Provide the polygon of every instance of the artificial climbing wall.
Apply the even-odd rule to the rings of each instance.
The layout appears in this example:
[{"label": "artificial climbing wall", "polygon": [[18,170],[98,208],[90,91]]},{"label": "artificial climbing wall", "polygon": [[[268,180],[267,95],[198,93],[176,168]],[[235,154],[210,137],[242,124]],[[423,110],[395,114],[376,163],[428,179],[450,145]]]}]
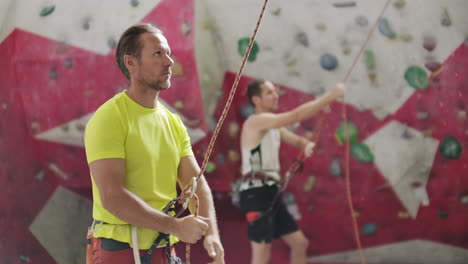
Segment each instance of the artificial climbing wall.
[{"label": "artificial climbing wall", "polygon": [[4,187],[0,201],[0,236],[0,263],[84,263],[84,250],[86,238],[86,229],[91,220],[91,200],[90,179],[83,148],[83,133],[86,123],[98,106],[126,87],[127,82],[115,64],[115,45],[121,33],[132,24],[142,21],[156,24],[163,30],[171,46],[175,63],[173,70],[172,87],[161,95],[165,104],[181,116],[188,128],[192,141],[195,145],[205,137],[205,123],[193,49],[194,6],[192,1],[75,1],[0,1],[0,102],[1,106],[0,137],[0,179]]},{"label": "artificial climbing wall", "polygon": [[[315,153],[312,158],[306,160],[304,171],[293,179],[283,198],[311,242],[308,253],[310,263],[358,263],[359,259],[348,202],[352,202],[359,236],[369,263],[468,263],[468,175],[466,146],[468,142],[467,102],[468,96],[468,5],[466,1],[393,0],[378,21],[386,1],[318,1],[270,1],[232,107],[224,126],[218,148],[212,159],[207,176],[214,188],[229,191],[231,183],[240,177],[239,133],[242,123],[253,111],[244,96],[247,83],[256,78],[268,79],[279,85],[280,111],[288,110],[304,102],[314,99],[349,74],[345,102],[336,102],[316,116],[300,124],[293,124],[289,129],[310,138],[320,132]],[[221,58],[215,62],[226,66],[222,91],[216,90],[218,101],[214,114],[208,121],[211,130],[219,118],[261,8],[262,1],[245,1],[225,2],[207,0],[205,10],[209,15],[200,19],[199,31],[216,38],[216,45],[207,50],[222,50]],[[300,151],[284,144],[281,154],[282,168],[287,169]],[[273,243],[273,263],[287,263],[287,249],[283,243]],[[350,174],[351,201],[346,192],[346,169]],[[200,75],[213,73],[213,67],[202,65],[199,69]],[[345,143],[348,139],[350,143],[349,162],[345,159]],[[362,47],[364,52],[351,71],[352,64]],[[346,106],[346,123],[342,117]],[[345,135],[345,126],[349,132],[349,139]],[[369,34],[369,42],[362,46]],[[378,27],[371,31],[375,22]]]},{"label": "artificial climbing wall", "polygon": [[[0,114],[0,178],[5,187],[0,200],[0,263],[84,263],[84,236],[91,217],[90,184],[82,145],[82,134],[85,124],[96,108],[111,96],[125,88],[126,82],[114,63],[114,47],[121,32],[131,24],[141,21],[155,23],[165,31],[177,62],[174,68],[173,87],[161,95],[164,102],[181,116],[188,127],[199,161],[206,148],[206,140],[220,114],[260,8],[260,1],[182,1],[178,0],[126,1],[21,1],[2,0],[0,4]],[[346,100],[351,146],[350,168],[351,186],[360,236],[369,263],[465,263],[467,258],[467,200],[468,190],[465,146],[467,125],[465,107],[467,100],[467,2],[461,0],[439,1],[393,0],[388,8],[350,76]],[[230,183],[239,177],[238,133],[242,122],[252,111],[242,96],[246,84],[254,78],[267,78],[280,85],[281,112],[316,97],[344,77],[385,1],[289,1],[270,0],[255,46],[240,84],[238,94],[218,141],[206,174],[214,192],[227,263],[249,263],[249,246],[245,232],[246,226],[239,211],[230,204]],[[288,128],[311,138],[324,120],[315,156],[307,160],[303,173],[294,178],[285,196],[289,208],[310,240],[309,256],[311,263],[359,263],[345,191],[342,103],[335,103],[321,115]],[[274,242],[272,263],[287,263],[288,253],[283,243]],[[282,153],[282,165],[285,170],[299,151],[284,145]],[[199,243],[192,250],[192,263],[205,263],[209,260]],[[196,59],[193,52],[195,36]],[[208,117],[205,123],[203,109]]]}]

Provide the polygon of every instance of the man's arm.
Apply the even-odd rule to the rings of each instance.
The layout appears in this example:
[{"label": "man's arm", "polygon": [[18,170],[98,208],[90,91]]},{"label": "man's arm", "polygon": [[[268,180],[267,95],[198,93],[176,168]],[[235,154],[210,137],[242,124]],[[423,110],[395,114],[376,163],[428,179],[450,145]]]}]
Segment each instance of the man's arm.
[{"label": "man's arm", "polygon": [[312,153],[315,146],[315,143],[314,143],[306,138],[293,133],[283,127],[284,128],[280,128],[280,132],[281,140],[299,149],[303,150],[306,157],[309,157]]},{"label": "man's arm", "polygon": [[[224,263],[224,250],[220,240],[212,194],[207,182],[202,175],[198,181],[198,185],[196,193],[199,201],[199,215],[209,219],[209,226],[206,232],[205,237],[204,246],[208,253],[215,261],[214,263]],[[187,185],[191,183],[193,177],[197,176],[200,170],[200,168],[194,156],[185,156],[187,157],[182,157],[179,165],[178,174],[179,183],[182,190]]]},{"label": "man's arm", "polygon": [[92,176],[98,189],[103,207],[115,216],[124,221],[135,226],[147,228],[174,235],[185,242],[194,243],[201,238],[208,226],[203,220],[192,217],[186,217],[177,219],[151,207],[140,198],[124,187],[125,171],[125,159],[113,158],[93,161],[89,165]]},{"label": "man's arm", "polygon": [[292,110],[285,112],[277,114],[271,113],[263,113],[259,115],[254,116],[248,120],[250,126],[257,130],[265,130],[274,128],[278,128],[293,124],[304,120],[312,116],[318,112],[330,103],[343,95],[345,89],[343,84],[337,84],[337,86],[330,90],[318,99],[302,104]]}]

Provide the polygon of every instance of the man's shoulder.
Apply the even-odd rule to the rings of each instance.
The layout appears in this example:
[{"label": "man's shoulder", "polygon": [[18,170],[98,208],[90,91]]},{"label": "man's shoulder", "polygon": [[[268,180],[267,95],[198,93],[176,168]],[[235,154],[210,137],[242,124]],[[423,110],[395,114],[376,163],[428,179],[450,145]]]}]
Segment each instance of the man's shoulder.
[{"label": "man's shoulder", "polygon": [[121,115],[121,111],[119,108],[120,102],[122,99],[120,95],[118,94],[113,97],[109,99],[100,106],[93,114],[89,122],[90,124],[94,121],[103,122],[103,121],[108,122],[117,119],[119,119]]}]

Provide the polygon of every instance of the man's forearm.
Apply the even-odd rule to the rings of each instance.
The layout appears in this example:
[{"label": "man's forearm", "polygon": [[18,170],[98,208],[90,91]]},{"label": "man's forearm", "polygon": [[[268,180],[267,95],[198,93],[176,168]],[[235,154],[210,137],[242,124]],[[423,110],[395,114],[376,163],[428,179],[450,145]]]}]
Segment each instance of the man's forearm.
[{"label": "man's forearm", "polygon": [[124,189],[119,193],[105,199],[108,202],[103,203],[104,208],[120,219],[130,224],[140,227],[152,229],[160,232],[172,234],[176,231],[176,219],[173,217],[151,207],[145,202],[137,196],[128,190]]},{"label": "man's forearm", "polygon": [[326,106],[336,99],[336,98],[340,96],[338,95],[332,91],[325,93],[322,97],[321,97],[317,99],[310,102],[305,103],[301,105],[295,109],[298,121],[302,121],[312,116],[321,110]]}]

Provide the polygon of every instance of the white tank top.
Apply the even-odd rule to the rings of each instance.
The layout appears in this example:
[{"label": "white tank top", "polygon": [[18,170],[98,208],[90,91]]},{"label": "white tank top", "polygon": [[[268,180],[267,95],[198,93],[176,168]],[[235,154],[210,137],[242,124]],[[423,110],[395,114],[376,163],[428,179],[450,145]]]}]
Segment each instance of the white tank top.
[{"label": "white tank top", "polygon": [[261,171],[278,180],[280,180],[279,172],[280,170],[279,152],[281,140],[280,135],[279,129],[270,129],[264,136],[258,146],[252,149],[248,149],[242,148],[241,152],[242,158],[242,174],[244,175],[250,172],[254,172]]}]

